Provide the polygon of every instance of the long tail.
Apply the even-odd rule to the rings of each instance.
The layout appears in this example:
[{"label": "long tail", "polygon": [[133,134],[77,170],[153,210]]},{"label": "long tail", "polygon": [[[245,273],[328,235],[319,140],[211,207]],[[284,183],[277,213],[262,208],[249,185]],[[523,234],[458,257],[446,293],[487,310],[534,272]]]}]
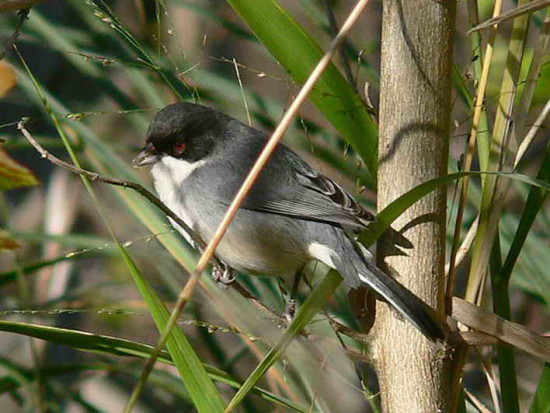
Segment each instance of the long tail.
[{"label": "long tail", "polygon": [[329,265],[338,270],[350,287],[355,288],[364,285],[371,287],[423,333],[431,341],[444,340],[445,336],[441,326],[432,315],[434,311],[424,302],[414,294],[382,271],[366,258],[358,246],[347,236],[343,230],[336,229],[338,242],[330,248],[336,254],[331,254]]}]

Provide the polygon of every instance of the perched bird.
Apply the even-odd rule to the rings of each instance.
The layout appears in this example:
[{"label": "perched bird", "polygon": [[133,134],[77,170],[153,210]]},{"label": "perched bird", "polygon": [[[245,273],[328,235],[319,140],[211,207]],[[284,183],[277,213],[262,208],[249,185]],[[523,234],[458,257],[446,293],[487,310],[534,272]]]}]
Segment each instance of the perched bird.
[{"label": "perched bird", "polygon": [[[216,251],[217,257],[231,267],[242,273],[290,278],[295,277],[310,260],[318,260],[340,272],[349,287],[369,286],[392,305],[430,340],[443,339],[442,329],[430,314],[429,307],[412,293],[370,262],[371,254],[351,239],[344,228],[362,228],[375,218],[340,186],[311,167],[299,156],[283,144],[280,144],[237,213]],[[181,102],[168,106],[158,113],[147,132],[146,145],[134,159],[134,166],[150,165],[155,188],[161,200],[206,242],[211,240],[227,209],[267,141],[266,134],[218,111],[198,104]],[[190,235],[175,224],[176,229],[191,243]]]}]

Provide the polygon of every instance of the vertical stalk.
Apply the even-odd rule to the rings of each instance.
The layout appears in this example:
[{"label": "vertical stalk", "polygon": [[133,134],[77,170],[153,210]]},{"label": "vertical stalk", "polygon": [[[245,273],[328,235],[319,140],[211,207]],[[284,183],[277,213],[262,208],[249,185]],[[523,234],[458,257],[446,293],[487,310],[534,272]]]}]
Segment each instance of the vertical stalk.
[{"label": "vertical stalk", "polygon": [[[499,377],[503,410],[505,413],[519,413],[518,386],[516,372],[515,353],[514,348],[500,341],[496,345],[497,355],[497,361],[499,369]],[[490,259],[490,266],[492,293],[494,312],[507,320],[511,320],[511,313],[509,291],[509,279],[503,271],[500,242],[498,235],[494,243]]]},{"label": "vertical stalk", "polygon": [[[382,208],[408,190],[427,180],[446,174],[447,168],[452,66],[452,41],[456,2],[444,0],[440,2],[389,0],[383,3],[379,165],[378,209]],[[447,411],[448,387],[446,367],[438,346],[428,341],[412,327],[401,320],[384,305],[379,305],[375,327],[374,358],[380,381],[383,408],[385,412],[424,412]],[[439,317],[444,318],[444,291],[445,231],[446,203],[445,190],[439,190],[422,199],[403,214],[394,224],[394,229],[401,231],[415,246],[403,256],[389,256],[393,243],[390,236],[385,236],[379,246],[379,265],[438,311]]]}]

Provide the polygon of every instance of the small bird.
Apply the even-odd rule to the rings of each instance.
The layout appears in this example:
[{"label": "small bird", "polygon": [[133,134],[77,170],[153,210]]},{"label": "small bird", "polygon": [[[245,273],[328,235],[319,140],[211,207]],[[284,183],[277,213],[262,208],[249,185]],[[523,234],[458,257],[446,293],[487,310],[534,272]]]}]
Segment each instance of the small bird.
[{"label": "small bird", "polygon": [[[289,279],[295,278],[309,261],[318,260],[339,272],[349,287],[369,286],[394,307],[430,340],[443,339],[444,335],[441,327],[430,314],[430,309],[423,301],[373,264],[368,250],[353,241],[346,230],[364,228],[374,217],[339,185],[311,167],[299,156],[283,144],[279,144],[227,230],[216,251],[217,257],[237,271],[254,275],[274,276]],[[207,243],[211,240],[226,211],[267,141],[265,134],[217,110],[197,104],[182,102],[166,106],[157,114],[147,132],[146,145],[133,160],[135,166],[150,165],[155,188],[161,200]],[[191,236],[173,222],[176,229],[192,244]]]}]

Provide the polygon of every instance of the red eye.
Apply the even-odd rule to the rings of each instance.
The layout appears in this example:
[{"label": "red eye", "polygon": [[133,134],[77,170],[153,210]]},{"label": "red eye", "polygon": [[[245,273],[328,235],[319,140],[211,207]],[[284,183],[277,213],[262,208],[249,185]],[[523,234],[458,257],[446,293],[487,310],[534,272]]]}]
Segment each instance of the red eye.
[{"label": "red eye", "polygon": [[185,151],[186,145],[185,143],[181,142],[174,144],[174,152],[179,155],[180,155]]}]

